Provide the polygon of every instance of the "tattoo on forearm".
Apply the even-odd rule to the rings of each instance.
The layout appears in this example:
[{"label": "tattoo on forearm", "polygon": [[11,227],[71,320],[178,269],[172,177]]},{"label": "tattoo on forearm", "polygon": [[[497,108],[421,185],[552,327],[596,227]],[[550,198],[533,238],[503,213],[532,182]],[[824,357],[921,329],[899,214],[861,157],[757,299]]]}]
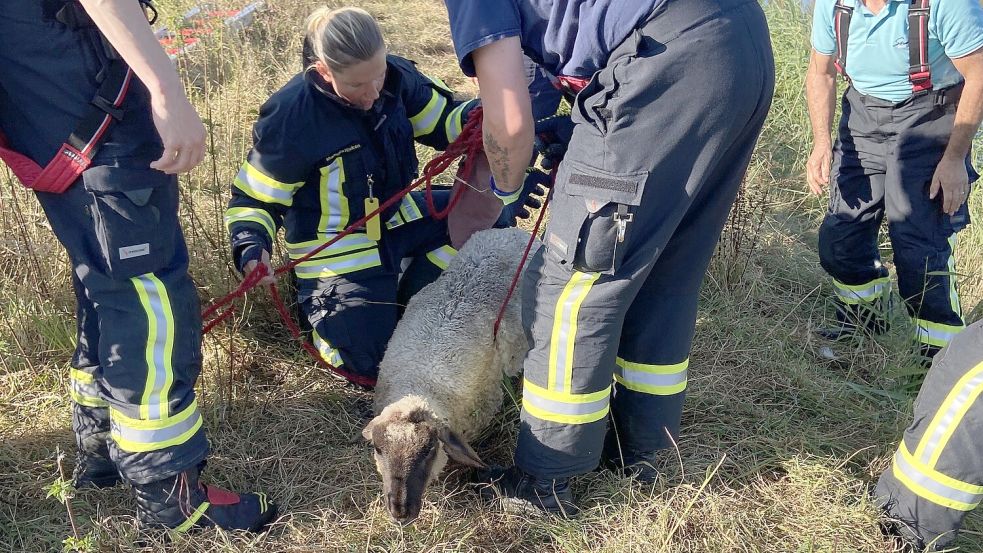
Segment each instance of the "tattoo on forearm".
[{"label": "tattoo on forearm", "polygon": [[[486,155],[490,162],[493,174],[497,174],[501,177],[509,178],[511,174],[509,163],[509,150],[498,143],[496,139],[489,133],[486,133],[483,138],[484,148]],[[511,182],[499,183],[510,187]]]}]

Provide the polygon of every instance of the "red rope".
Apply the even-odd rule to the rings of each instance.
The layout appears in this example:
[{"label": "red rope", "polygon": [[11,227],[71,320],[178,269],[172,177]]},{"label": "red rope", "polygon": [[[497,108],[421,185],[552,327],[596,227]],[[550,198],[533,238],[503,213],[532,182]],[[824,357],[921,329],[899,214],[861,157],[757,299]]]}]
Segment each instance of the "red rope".
[{"label": "red rope", "polygon": [[[524,266],[528,259],[533,244],[539,234],[539,230],[548,206],[550,200],[552,196],[552,191],[545,198],[538,217],[517,269],[513,277],[505,299],[500,308],[493,326],[493,339],[497,340],[500,324],[503,318],[504,313],[521,277]],[[550,175],[551,179],[551,191],[556,178],[557,171],[555,166]]]},{"label": "red rope", "polygon": [[[425,165],[421,177],[381,204],[378,208],[352,223],[348,227],[328,241],[299,258],[274,269],[274,276],[278,276],[291,270],[301,263],[310,259],[362,226],[369,220],[400,201],[413,190],[422,184],[426,184],[426,199],[431,216],[438,220],[446,217],[460,199],[463,188],[459,189],[452,197],[446,208],[441,211],[436,209],[432,196],[433,178],[441,174],[463,156],[462,174],[470,175],[475,159],[482,150],[482,110],[480,106],[468,113],[468,120],[457,139]],[[207,334],[217,325],[231,316],[234,310],[233,300],[244,296],[268,274],[266,266],[260,262],[243,280],[235,290],[219,299],[202,312],[202,319],[209,321],[203,325],[203,334]],[[321,365],[349,380],[363,385],[374,386],[375,380],[346,371],[327,363],[313,346],[302,341],[301,345]],[[271,296],[283,322],[287,325],[295,339],[302,340],[301,331],[292,319],[274,285],[270,285]],[[228,305],[224,311],[218,311]]]}]

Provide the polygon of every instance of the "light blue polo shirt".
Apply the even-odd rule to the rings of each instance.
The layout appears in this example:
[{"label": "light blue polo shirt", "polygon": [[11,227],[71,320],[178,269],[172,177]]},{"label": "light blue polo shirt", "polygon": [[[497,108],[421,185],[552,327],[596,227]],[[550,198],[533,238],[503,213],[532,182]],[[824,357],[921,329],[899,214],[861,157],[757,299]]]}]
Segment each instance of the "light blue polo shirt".
[{"label": "light blue polo shirt", "polygon": [[[909,58],[908,45],[908,10],[911,0],[890,0],[876,16],[859,0],[846,0],[846,4],[854,7],[848,41],[846,71],[856,89],[862,93],[893,102],[899,102],[912,95],[912,87],[908,77]],[[936,89],[959,83],[963,79],[950,60],[970,54],[983,46],[983,9],[978,0],[932,0],[928,28],[929,37],[928,50],[933,84]],[[822,55],[835,55],[836,45],[833,18],[835,0],[816,0],[811,38],[813,48]]]}]

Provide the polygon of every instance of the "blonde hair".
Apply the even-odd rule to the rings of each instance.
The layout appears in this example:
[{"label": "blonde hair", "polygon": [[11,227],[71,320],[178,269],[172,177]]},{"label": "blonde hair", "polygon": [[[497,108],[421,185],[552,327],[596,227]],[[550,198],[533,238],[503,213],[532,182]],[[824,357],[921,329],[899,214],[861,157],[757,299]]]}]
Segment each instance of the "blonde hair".
[{"label": "blonde hair", "polygon": [[377,21],[366,11],[360,8],[348,7],[333,9],[323,7],[314,11],[307,19],[305,41],[310,47],[314,58],[310,62],[322,61],[333,71],[342,71],[351,66],[370,59],[386,46]]}]

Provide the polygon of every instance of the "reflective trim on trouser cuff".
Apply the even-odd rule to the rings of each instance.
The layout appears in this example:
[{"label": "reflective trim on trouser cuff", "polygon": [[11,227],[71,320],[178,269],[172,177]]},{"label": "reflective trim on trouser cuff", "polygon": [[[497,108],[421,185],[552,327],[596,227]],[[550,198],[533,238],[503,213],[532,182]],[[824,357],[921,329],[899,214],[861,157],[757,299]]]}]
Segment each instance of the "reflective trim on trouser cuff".
[{"label": "reflective trim on trouser cuff", "polygon": [[960,332],[965,329],[965,325],[950,325],[938,323],[916,318],[914,321],[916,325],[916,339],[919,343],[939,347],[944,347]]},{"label": "reflective trim on trouser cuff", "polygon": [[339,276],[374,267],[381,266],[381,260],[377,247],[372,249],[324,259],[315,259],[299,263],[294,270],[299,278],[309,279]]},{"label": "reflective trim on trouser cuff", "polygon": [[197,402],[195,399],[188,407],[174,416],[161,419],[149,420],[136,419],[128,417],[110,406],[111,430],[112,438],[122,450],[129,452],[143,452],[154,451],[177,445],[183,444],[196,434],[202,424],[202,419],[200,413],[197,409]]},{"label": "reflective trim on trouser cuff", "polygon": [[175,532],[180,533],[184,533],[190,530],[204,514],[206,510],[210,507],[210,502],[206,501],[197,507],[197,508],[185,521],[174,529]]},{"label": "reflective trim on trouser cuff", "polygon": [[103,408],[108,407],[108,402],[101,398],[100,394],[100,390],[94,379],[93,375],[74,368],[70,370],[70,378],[71,386],[69,390],[70,396],[75,403],[83,406],[95,408]]},{"label": "reflective trim on trouser cuff", "polygon": [[266,232],[271,242],[276,234],[276,226],[272,217],[267,211],[258,208],[242,207],[232,207],[226,210],[224,218],[225,226],[231,234],[232,228],[236,223],[249,222],[261,225]]},{"label": "reflective trim on trouser cuff", "polygon": [[313,343],[323,359],[328,363],[336,368],[343,365],[343,361],[338,350],[332,346],[329,342],[321,337],[315,329],[312,334]]},{"label": "reflective trim on trouser cuff", "polygon": [[571,390],[571,386],[575,344],[577,337],[577,320],[581,306],[594,283],[599,279],[601,273],[586,273],[575,271],[564,287],[556,303],[550,345],[548,372],[548,389],[559,392]]},{"label": "reflective trim on trouser cuff", "polygon": [[457,254],[457,250],[451,246],[446,245],[427,253],[426,256],[429,261],[442,270],[446,269],[451,261]]},{"label": "reflective trim on trouser cuff", "polygon": [[423,109],[418,113],[410,117],[414,138],[418,138],[432,133],[435,129],[443,112],[447,106],[447,98],[436,90],[432,90],[431,99]]},{"label": "reflective trim on trouser cuff", "polygon": [[145,359],[147,366],[146,382],[140,405],[140,418],[145,419],[163,419],[169,416],[169,407],[168,398],[173,379],[172,357],[175,339],[174,319],[169,297],[164,283],[151,273],[131,278],[147,317],[148,327],[148,336],[145,348]]},{"label": "reflective trim on trouser cuff", "polygon": [[616,361],[617,367],[615,374],[615,380],[629,390],[656,395],[672,395],[680,393],[686,390],[689,359],[677,364],[667,365],[659,365],[630,362],[618,357]]},{"label": "reflective trim on trouser cuff", "polygon": [[968,411],[983,392],[983,361],[965,374],[951,389],[923,434],[915,453],[915,457],[919,462],[930,468],[934,468],[944,448]]},{"label": "reflective trim on trouser cuff", "polygon": [[523,408],[531,415],[542,420],[568,424],[584,424],[603,419],[609,411],[610,395],[610,386],[598,392],[583,394],[574,394],[559,392],[554,392],[538,386],[528,380],[524,380],[523,393]]},{"label": "reflective trim on trouser cuff", "polygon": [[844,303],[852,305],[873,302],[884,296],[885,292],[889,291],[890,283],[889,277],[882,277],[861,285],[847,285],[833,278],[834,289],[838,299]]},{"label": "reflective trim on trouser cuff", "polygon": [[969,511],[975,509],[983,498],[983,487],[963,482],[947,476],[918,462],[909,454],[903,441],[894,457],[892,474],[913,493],[922,498],[947,508],[962,511]]},{"label": "reflective trim on trouser cuff", "polygon": [[[353,233],[343,237],[317,254],[314,259],[330,256],[335,256],[376,246],[377,242],[368,238],[364,233]],[[317,239],[298,243],[286,242],[287,253],[291,259],[298,259],[311,252],[334,238],[335,234],[329,234]]]},{"label": "reflective trim on trouser cuff", "polygon": [[243,165],[234,181],[234,186],[253,198],[266,203],[275,203],[287,206],[291,206],[293,194],[302,186],[304,182],[288,183],[280,182],[266,175],[247,161]]}]

